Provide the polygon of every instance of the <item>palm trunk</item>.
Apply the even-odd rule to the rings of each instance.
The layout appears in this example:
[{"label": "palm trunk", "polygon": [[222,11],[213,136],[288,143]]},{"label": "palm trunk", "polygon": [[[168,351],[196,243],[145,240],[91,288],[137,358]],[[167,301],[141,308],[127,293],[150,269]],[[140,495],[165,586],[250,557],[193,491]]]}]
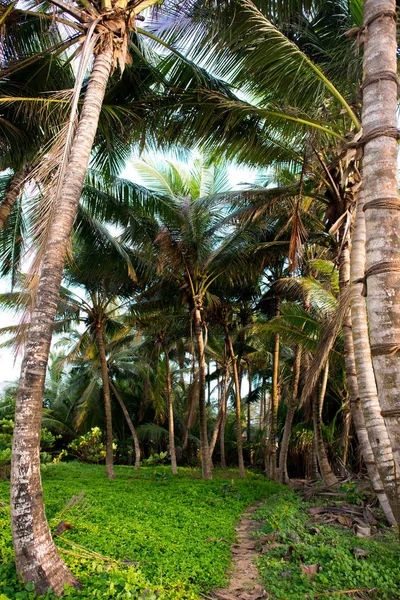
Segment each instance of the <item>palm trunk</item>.
[{"label": "palm trunk", "polygon": [[[400,220],[398,189],[398,159],[397,100],[398,96],[397,69],[396,0],[364,0],[364,26],[367,32],[365,37],[364,57],[363,110],[362,116],[363,136],[365,140],[363,169],[364,177],[366,240],[366,259],[367,303],[371,350],[380,406],[392,446],[397,474],[400,461],[400,364],[399,360],[400,340],[400,246],[399,242]],[[390,491],[389,497],[395,495]]]},{"label": "palm trunk", "polygon": [[212,479],[212,468],[209,448],[207,426],[207,413],[205,392],[206,386],[206,374],[205,351],[203,335],[203,329],[201,311],[196,305],[194,312],[194,326],[197,344],[199,376],[199,404],[200,426],[200,437],[201,453],[202,473],[204,479]]},{"label": "palm trunk", "polygon": [[301,347],[297,346],[295,355],[295,359],[293,367],[293,371],[292,384],[293,388],[292,393],[289,399],[288,408],[285,423],[284,431],[281,444],[279,459],[279,479],[281,483],[286,484],[290,481],[287,472],[287,458],[292,425],[297,403],[297,398],[299,385],[301,362]]},{"label": "palm trunk", "polygon": [[316,442],[318,461],[322,477],[326,486],[334,486],[338,481],[331,468],[328,460],[324,442],[323,440],[321,424],[322,410],[327,386],[329,371],[329,361],[328,359],[324,368],[319,393],[315,389],[313,400],[313,412],[314,434]]},{"label": "palm trunk", "polygon": [[[345,355],[345,364],[347,385],[349,394],[350,413],[353,421],[361,451],[371,483],[386,517],[391,524],[395,523],[393,513],[383,488],[381,479],[376,464],[366,428],[365,421],[361,405],[353,338],[360,334],[360,324],[359,319],[354,320],[358,326],[354,330],[352,326],[352,317],[354,318],[353,307],[351,315],[349,310],[342,321]],[[339,266],[339,279],[340,295],[347,293],[350,281],[350,249],[347,242],[343,248]],[[357,252],[366,253],[362,249],[363,243],[360,237],[360,223],[357,219],[364,219],[362,203],[358,208],[353,240],[352,260],[355,267],[358,263]],[[366,320],[365,301],[360,294],[358,298],[356,284],[350,287],[350,301],[357,310],[361,309]],[[369,356],[369,362],[371,371],[370,376],[374,386],[371,360]],[[368,331],[365,337],[366,347],[369,346],[368,339]],[[363,203],[363,195],[360,191],[359,202]],[[361,255],[361,266],[365,263]],[[368,364],[362,362],[364,370]],[[362,227],[361,234],[366,231]],[[360,289],[363,284],[357,284]],[[355,292],[356,296],[352,297]]]},{"label": "palm trunk", "polygon": [[212,457],[216,444],[218,438],[218,434],[221,433],[221,428],[225,417],[226,419],[226,397],[229,396],[230,391],[233,385],[233,381],[231,381],[227,391],[225,384],[223,391],[224,397],[221,397],[221,402],[219,411],[217,417],[216,422],[210,443],[210,456]]},{"label": "palm trunk", "polygon": [[110,389],[106,354],[104,342],[104,328],[102,324],[98,324],[96,327],[96,340],[100,358],[101,370],[102,375],[103,391],[105,411],[106,437],[106,474],[108,479],[115,479],[115,476],[113,462],[113,444],[112,419]]},{"label": "palm trunk", "polygon": [[25,344],[25,352],[20,379],[16,405],[11,474],[11,519],[17,572],[25,582],[34,582],[36,591],[45,594],[50,587],[56,594],[62,594],[65,585],[77,586],[77,582],[61,559],[53,542],[45,516],[40,473],[39,446],[43,392],[53,327],[57,306],[65,257],[95,135],[103,99],[112,64],[112,48],[97,54],[87,89],[79,123],[71,150],[69,163],[63,182],[59,201],[49,235],[39,282],[35,306]]},{"label": "palm trunk", "polygon": [[[394,466],[394,459],[392,448],[379,403],[368,335],[368,324],[365,298],[363,294],[363,280],[365,269],[365,260],[366,234],[364,212],[364,193],[360,189],[352,243],[351,262],[351,276],[350,297],[352,330],[354,346],[354,357],[356,369],[358,386],[358,392],[361,404],[361,416],[357,417],[359,421],[362,416],[369,440],[370,452],[365,443],[360,441],[365,462],[368,469],[375,463],[379,476],[370,473],[372,484],[386,515],[388,519],[392,520],[391,513],[395,515],[397,522],[398,504],[396,489],[396,472]],[[391,512],[387,506],[385,495],[390,505]],[[359,408],[352,412],[360,412]],[[400,472],[397,465],[397,473]]]},{"label": "palm trunk", "polygon": [[3,200],[0,206],[0,230],[4,229],[8,218],[13,207],[15,203],[21,194],[23,187],[25,176],[25,170],[21,169],[20,171],[16,171],[13,176],[11,180]]},{"label": "palm trunk", "polygon": [[168,412],[169,434],[169,447],[171,462],[172,474],[176,475],[178,471],[177,468],[177,464],[175,446],[174,422],[173,403],[172,390],[170,368],[170,363],[169,361],[168,350],[165,343],[163,347],[165,357],[166,369],[166,378],[167,396]]},{"label": "palm trunk", "polygon": [[[225,443],[225,432],[227,413],[227,401],[229,394],[226,388],[227,374],[227,370],[226,359],[224,365],[224,369],[222,379],[222,388],[221,407],[222,415],[220,431],[220,446],[221,464],[221,468],[226,469]],[[224,358],[226,355],[226,349],[224,349]]]},{"label": "palm trunk", "polygon": [[137,434],[130,416],[125,404],[117,389],[111,380],[109,379],[110,387],[118,402],[123,412],[130,431],[134,442],[135,456],[135,462],[134,469],[139,471],[140,465],[140,449],[139,440]]},{"label": "palm trunk", "polygon": [[[249,444],[251,440],[251,409],[250,398],[252,391],[252,382],[250,364],[248,366],[248,374],[249,390],[248,394],[247,415],[247,443]],[[251,450],[249,445],[249,450],[250,460],[251,462]]]},{"label": "palm trunk", "polygon": [[280,342],[280,337],[279,333],[275,333],[274,338],[273,363],[272,384],[270,415],[269,457],[270,466],[269,469],[269,477],[273,480],[277,480],[277,448],[276,444],[277,430],[277,419],[279,400],[279,364]]},{"label": "palm trunk", "polygon": [[231,336],[227,325],[225,325],[226,341],[232,364],[232,369],[235,388],[235,397],[236,419],[237,445],[239,474],[245,477],[245,471],[243,455],[242,427],[241,418],[242,420],[241,405],[240,386],[239,377]]}]

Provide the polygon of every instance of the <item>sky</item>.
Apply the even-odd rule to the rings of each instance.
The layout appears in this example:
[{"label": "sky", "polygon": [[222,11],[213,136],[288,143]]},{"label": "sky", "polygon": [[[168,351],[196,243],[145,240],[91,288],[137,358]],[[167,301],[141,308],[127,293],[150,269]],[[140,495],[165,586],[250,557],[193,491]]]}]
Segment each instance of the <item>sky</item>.
[{"label": "sky", "polygon": [[[0,393],[9,383],[13,383],[18,379],[20,372],[22,358],[21,354],[16,357],[13,348],[0,348]],[[255,179],[256,173],[254,170],[232,165],[229,170],[229,183],[231,188],[235,189],[241,184],[252,183]],[[2,311],[0,308],[0,329],[18,323],[18,317],[9,311]],[[132,167],[127,167],[121,176],[133,179],[141,184]],[[9,283],[0,279],[0,294],[10,291]],[[6,336],[0,336],[0,345],[8,338]]]}]

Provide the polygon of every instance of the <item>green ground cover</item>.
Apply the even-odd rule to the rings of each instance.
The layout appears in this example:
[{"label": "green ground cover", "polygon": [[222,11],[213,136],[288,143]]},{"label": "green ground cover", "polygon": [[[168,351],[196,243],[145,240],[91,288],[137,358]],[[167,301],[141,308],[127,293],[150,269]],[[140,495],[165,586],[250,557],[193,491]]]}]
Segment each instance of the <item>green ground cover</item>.
[{"label": "green ground cover", "polygon": [[[245,480],[238,479],[236,471],[216,471],[212,482],[203,481],[198,470],[181,469],[177,477],[170,476],[168,467],[146,467],[137,472],[129,467],[116,467],[117,480],[113,481],[106,480],[104,466],[69,463],[50,464],[43,473],[44,494],[47,515],[53,531],[62,519],[75,527],[55,539],[66,561],[83,585],[83,591],[68,590],[67,598],[135,598],[181,600],[193,600],[198,598],[199,591],[223,585],[230,560],[230,546],[235,537],[234,527],[245,507],[284,488],[251,473]],[[9,523],[8,482],[0,482],[0,498],[5,504],[0,507],[0,600],[12,599],[29,600],[35,597],[28,583],[27,590],[16,581]],[[73,506],[67,507],[72,498],[82,495]]]},{"label": "green ground cover", "polygon": [[[398,600],[400,596],[400,543],[396,532],[381,529],[373,532],[373,537],[362,539],[354,536],[352,530],[336,525],[325,525],[313,522],[308,511],[309,505],[292,492],[287,490],[270,497],[256,513],[256,517],[266,522],[263,531],[269,538],[270,549],[266,549],[258,561],[261,574],[271,599],[278,600],[322,599],[343,600],[351,598],[370,600]],[[301,571],[301,565],[319,565],[318,572],[313,580]],[[354,547],[366,551],[366,558],[356,558],[353,552]]]}]

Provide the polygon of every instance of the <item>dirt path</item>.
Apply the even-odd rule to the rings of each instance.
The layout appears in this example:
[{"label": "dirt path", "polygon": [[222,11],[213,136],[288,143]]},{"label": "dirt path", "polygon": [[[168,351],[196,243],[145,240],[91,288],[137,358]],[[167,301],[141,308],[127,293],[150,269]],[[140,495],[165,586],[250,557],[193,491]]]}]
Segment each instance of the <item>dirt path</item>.
[{"label": "dirt path", "polygon": [[261,528],[260,523],[252,518],[254,513],[263,502],[259,502],[251,507],[244,513],[240,522],[236,529],[237,533],[237,543],[232,546],[232,567],[229,572],[230,578],[230,582],[227,588],[221,589],[214,592],[209,598],[213,600],[257,600],[269,597],[260,584],[260,579],[258,571],[254,563],[255,556],[257,555],[256,544],[256,540],[253,533]]}]

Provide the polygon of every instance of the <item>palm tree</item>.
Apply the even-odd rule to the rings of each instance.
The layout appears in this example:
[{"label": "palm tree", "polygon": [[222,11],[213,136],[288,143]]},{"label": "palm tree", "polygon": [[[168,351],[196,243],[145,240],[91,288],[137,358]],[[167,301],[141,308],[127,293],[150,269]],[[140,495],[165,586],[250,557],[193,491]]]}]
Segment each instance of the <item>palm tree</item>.
[{"label": "palm tree", "polygon": [[[398,356],[399,340],[398,296],[399,268],[398,232],[400,227],[398,208],[397,145],[397,72],[396,1],[388,0],[377,3],[370,0],[364,0],[364,28],[367,33],[364,44],[363,112],[362,116],[363,130],[362,144],[364,148],[363,173],[365,202],[364,206],[366,234],[366,270],[364,275],[367,289],[367,303],[371,350],[381,412],[384,418],[393,451],[393,465],[388,444],[378,450],[386,467],[381,476],[395,515],[395,499],[399,493],[395,475],[399,473],[400,463],[399,405],[398,392],[400,381]],[[371,445],[376,446],[370,433]]]},{"label": "palm tree", "polygon": [[[136,26],[136,19],[139,13],[155,1],[151,0],[130,4],[126,1],[105,0],[100,9],[95,2],[85,3],[83,10],[78,2],[65,4],[62,0],[50,4],[54,20],[60,19],[69,30],[74,32],[69,45],[81,41],[81,34],[85,33],[85,41],[82,49],[68,131],[68,140],[64,147],[63,160],[54,180],[56,185],[53,192],[57,201],[53,212],[42,263],[30,328],[27,337],[17,399],[11,475],[11,514],[17,571],[25,582],[34,582],[37,592],[44,593],[50,588],[61,594],[65,584],[77,585],[76,579],[70,574],[56,551],[45,516],[41,493],[40,468],[37,449],[41,418],[42,395],[61,278],[73,223],[77,210],[98,124],[103,100],[114,63],[118,58],[122,69],[126,61],[129,35]],[[95,56],[77,126],[75,126],[79,95],[86,69],[94,51]],[[29,420],[30,428],[25,426]]]},{"label": "palm tree", "polygon": [[[169,162],[162,168],[157,168],[149,162],[136,165],[145,181],[152,189],[166,193],[173,198],[171,217],[161,223],[155,242],[158,252],[157,258],[159,271],[164,279],[176,282],[190,310],[190,318],[194,331],[198,368],[200,435],[203,477],[210,480],[212,467],[208,441],[206,395],[206,367],[207,325],[205,317],[205,302],[212,304],[218,301],[211,292],[213,284],[221,277],[233,277],[240,274],[236,268],[241,262],[242,258],[239,251],[244,242],[238,235],[229,236],[226,215],[217,192],[222,190],[227,184],[226,167],[203,160],[195,162],[192,172],[182,174],[174,163]],[[244,475],[244,465],[241,458],[241,471]]]}]

